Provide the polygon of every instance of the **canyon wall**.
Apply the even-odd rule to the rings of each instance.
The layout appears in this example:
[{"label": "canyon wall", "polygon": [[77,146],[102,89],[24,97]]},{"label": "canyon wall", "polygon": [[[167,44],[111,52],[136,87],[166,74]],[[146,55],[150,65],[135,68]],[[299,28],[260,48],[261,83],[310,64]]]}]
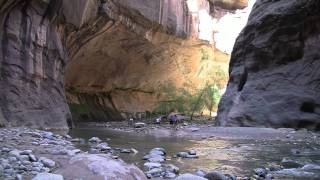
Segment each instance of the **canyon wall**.
[{"label": "canyon wall", "polygon": [[74,119],[95,120],[95,121],[118,120],[125,118],[127,112],[139,112],[152,111],[156,103],[164,98],[156,91],[162,86],[172,82],[178,87],[183,85],[187,81],[199,85],[207,80],[207,75],[216,63],[212,61],[203,61],[203,56],[213,56],[216,51],[225,60],[217,63],[227,69],[228,55],[217,51],[212,43],[213,30],[207,31],[204,25],[207,21],[200,19],[200,14],[210,19],[214,2],[203,0],[177,1],[163,0],[148,1],[144,0],[36,0],[7,1],[0,0],[0,21],[1,25],[0,36],[1,40],[0,63],[0,125],[10,126],[27,126],[45,128],[65,128],[72,126],[71,115],[67,102],[75,113]]},{"label": "canyon wall", "polygon": [[1,11],[0,16],[1,29],[0,72],[0,121],[6,126],[22,126],[60,128],[67,128],[67,120],[72,118],[65,100],[63,80],[63,74],[67,59],[65,49],[61,41],[60,34],[60,27],[53,18],[59,14],[59,1],[56,3],[51,3],[51,7],[50,11],[46,8],[49,4],[45,1],[6,1],[0,0]]},{"label": "canyon wall", "polygon": [[320,129],[320,55],[319,51],[320,37],[320,2],[315,0],[283,0],[279,1],[267,0],[258,0],[254,6],[247,25],[241,33],[237,40],[232,53],[229,72],[230,78],[226,91],[219,105],[218,115],[217,119],[218,125],[225,126],[250,126],[273,127],[284,127],[303,128]]}]

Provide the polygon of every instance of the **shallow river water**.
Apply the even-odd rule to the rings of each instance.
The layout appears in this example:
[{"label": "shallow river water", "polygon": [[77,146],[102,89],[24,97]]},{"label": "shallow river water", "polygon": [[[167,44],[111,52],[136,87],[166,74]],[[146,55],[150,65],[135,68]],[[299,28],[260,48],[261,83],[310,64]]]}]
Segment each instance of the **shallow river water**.
[{"label": "shallow river water", "polygon": [[[238,176],[251,176],[253,168],[264,167],[274,164],[278,165],[285,156],[297,160],[312,163],[320,163],[320,146],[315,143],[311,143],[302,139],[293,140],[273,139],[275,140],[247,139],[221,138],[212,138],[199,140],[177,137],[173,131],[171,137],[161,137],[145,134],[141,134],[104,129],[75,129],[71,130],[69,134],[73,137],[83,138],[87,141],[91,137],[95,136],[108,143],[113,148],[134,148],[139,152],[135,154],[131,153],[129,154],[119,153],[121,159],[128,163],[133,163],[142,169],[145,162],[142,157],[148,153],[152,148],[159,147],[165,148],[167,152],[167,164],[173,164],[180,168],[180,172],[194,172],[199,169],[208,171],[213,170],[218,170]],[[199,157],[198,159],[187,159],[175,158],[172,156],[181,151],[186,151],[192,149],[196,150]],[[83,150],[87,152],[90,146],[86,143],[76,145]],[[299,154],[295,153],[298,149]]]}]

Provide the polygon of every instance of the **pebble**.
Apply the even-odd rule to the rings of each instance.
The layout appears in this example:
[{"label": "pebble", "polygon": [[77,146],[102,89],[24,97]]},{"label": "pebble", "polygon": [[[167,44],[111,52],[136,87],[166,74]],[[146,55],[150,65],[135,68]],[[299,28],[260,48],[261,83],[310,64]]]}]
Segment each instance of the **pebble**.
[{"label": "pebble", "polygon": [[42,157],[38,160],[42,163],[44,163],[42,164],[46,167],[51,168],[55,167],[56,164],[55,161],[52,160],[44,157]]},{"label": "pebble", "polygon": [[189,150],[188,153],[190,155],[196,155],[196,151],[194,150]]},{"label": "pebble", "polygon": [[111,148],[107,145],[109,144],[105,142],[103,143],[98,144],[95,148],[96,148],[102,151],[111,150]]},{"label": "pebble", "polygon": [[29,156],[27,155],[21,155],[17,158],[21,161],[29,161]]},{"label": "pebble", "polygon": [[131,150],[129,149],[121,149],[120,153],[131,153]]},{"label": "pebble", "polygon": [[94,143],[100,143],[102,140],[100,138],[96,137],[93,137],[89,139],[89,142]]},{"label": "pebble", "polygon": [[29,156],[30,161],[35,162],[37,161],[37,159],[35,155],[31,154]]},{"label": "pebble", "polygon": [[159,163],[148,162],[144,163],[144,168],[148,171],[155,168],[160,168],[162,165]]},{"label": "pebble", "polygon": [[266,169],[262,168],[256,168],[255,170],[254,168],[254,173],[260,177],[266,177],[266,176],[268,172]]}]

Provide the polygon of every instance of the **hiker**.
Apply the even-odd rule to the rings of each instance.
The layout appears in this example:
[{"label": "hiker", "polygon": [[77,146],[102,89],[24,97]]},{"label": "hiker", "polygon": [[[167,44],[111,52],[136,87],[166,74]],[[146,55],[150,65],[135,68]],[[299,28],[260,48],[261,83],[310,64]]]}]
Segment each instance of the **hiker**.
[{"label": "hiker", "polygon": [[156,124],[160,124],[162,119],[162,117],[158,117],[156,120]]},{"label": "hiker", "polygon": [[174,115],[173,118],[173,123],[176,127],[177,123],[178,119],[177,120],[177,115]]},{"label": "hiker", "polygon": [[131,117],[128,122],[128,124],[132,126],[134,122],[134,119]]}]

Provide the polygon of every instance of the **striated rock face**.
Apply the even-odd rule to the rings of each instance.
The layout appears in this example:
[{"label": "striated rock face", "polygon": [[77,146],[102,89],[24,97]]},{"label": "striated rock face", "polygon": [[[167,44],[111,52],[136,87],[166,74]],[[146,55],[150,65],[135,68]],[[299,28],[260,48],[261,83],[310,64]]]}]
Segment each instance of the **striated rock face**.
[{"label": "striated rock face", "polygon": [[217,120],[219,125],[224,126],[253,126],[276,127],[313,128],[320,129],[320,74],[319,70],[320,66],[320,55],[319,51],[320,35],[320,1],[284,0],[280,1],[264,0],[259,0],[255,5],[251,14],[247,25],[238,38],[233,51],[230,64],[230,78],[226,92],[223,97],[219,107]]},{"label": "striated rock face", "polygon": [[1,27],[0,74],[0,122],[7,126],[30,126],[60,128],[67,128],[67,119],[71,119],[70,113],[65,98],[63,80],[63,74],[67,59],[65,50],[61,41],[59,33],[60,27],[56,22],[50,21],[58,13],[58,9],[53,6],[59,6],[59,0],[55,3],[51,3],[51,9],[46,11],[48,4],[44,1],[5,1],[1,0],[0,5],[1,9],[0,18]]},{"label": "striated rock face", "polygon": [[[71,105],[74,119],[103,121],[108,120],[120,120],[124,118],[126,113],[152,111],[157,103],[164,99],[158,91],[163,86],[172,83],[178,88],[187,82],[200,86],[208,80],[208,74],[218,65],[226,69],[225,63],[228,59],[228,55],[220,52],[214,47],[214,30],[211,25],[212,16],[219,17],[226,11],[234,11],[238,8],[243,9],[248,1],[173,0],[40,0],[23,0],[19,1],[7,0],[0,0],[0,88],[0,125],[11,126],[30,126],[46,128],[65,128],[72,125],[71,116],[67,103]],[[208,56],[213,57],[216,53],[221,59],[206,60]]]},{"label": "striated rock face", "polygon": [[202,61],[204,53],[214,55],[214,47],[209,43],[213,38],[213,30],[208,31],[202,26],[205,22],[200,16],[200,11],[209,17],[210,10],[209,2],[205,0],[197,0],[190,3],[184,0],[170,1],[156,0],[152,1],[138,0],[122,0],[120,1],[108,1],[102,5],[103,17],[107,17],[107,21],[95,35],[91,37],[89,41],[84,41],[82,36],[88,34],[88,30],[92,29],[92,24],[98,24],[91,21],[77,32],[69,37],[68,47],[71,58],[66,70],[65,79],[68,100],[75,120],[86,121],[93,121],[120,120],[125,118],[127,114],[149,112],[153,111],[158,102],[165,100],[159,92],[160,88],[172,82],[178,88],[183,86],[183,84],[190,81],[197,85],[205,82],[209,71],[214,68],[215,62]]}]

